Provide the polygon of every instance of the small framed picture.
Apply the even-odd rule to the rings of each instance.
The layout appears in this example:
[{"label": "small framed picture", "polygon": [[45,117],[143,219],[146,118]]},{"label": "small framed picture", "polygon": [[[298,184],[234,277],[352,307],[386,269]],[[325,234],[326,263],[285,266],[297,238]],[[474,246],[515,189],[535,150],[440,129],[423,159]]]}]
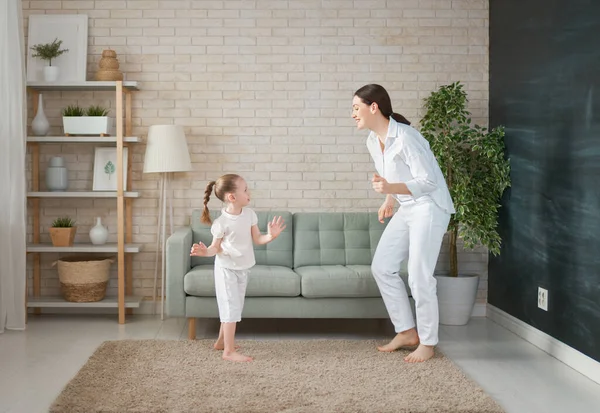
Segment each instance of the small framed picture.
[{"label": "small framed picture", "polygon": [[[96,147],[95,150],[93,177],[93,191],[117,191],[117,149],[112,147]],[[123,147],[123,190],[126,191],[127,173],[128,147]]]},{"label": "small framed picture", "polygon": [[[31,14],[29,18],[27,54],[27,82],[45,82],[43,70],[49,63],[56,68],[58,83],[81,82],[86,82],[88,42],[88,15],[82,14]],[[38,44],[50,44],[55,40],[63,41],[60,47],[69,51],[48,62],[32,56],[36,53],[30,48]]]}]

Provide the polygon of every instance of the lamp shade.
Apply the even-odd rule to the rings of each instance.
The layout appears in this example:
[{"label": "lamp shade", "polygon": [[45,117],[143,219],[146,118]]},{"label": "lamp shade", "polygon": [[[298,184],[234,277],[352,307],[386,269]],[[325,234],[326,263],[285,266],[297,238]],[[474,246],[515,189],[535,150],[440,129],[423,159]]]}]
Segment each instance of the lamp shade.
[{"label": "lamp shade", "polygon": [[182,126],[176,125],[154,125],[149,127],[143,173],[150,173],[173,172],[184,172],[192,170],[191,161],[184,131]]}]

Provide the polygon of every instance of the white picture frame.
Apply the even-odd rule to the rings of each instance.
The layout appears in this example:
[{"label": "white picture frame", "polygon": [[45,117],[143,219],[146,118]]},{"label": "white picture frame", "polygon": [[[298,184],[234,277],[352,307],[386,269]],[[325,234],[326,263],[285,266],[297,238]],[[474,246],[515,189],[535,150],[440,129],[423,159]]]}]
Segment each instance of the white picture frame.
[{"label": "white picture frame", "polygon": [[33,57],[34,51],[30,48],[37,44],[52,43],[55,39],[62,40],[61,48],[69,51],[53,60],[52,65],[60,68],[57,83],[70,83],[85,82],[87,77],[88,29],[88,15],[82,14],[61,15],[45,14],[31,14],[29,18],[27,54],[27,82],[44,82],[43,69],[48,64],[43,59]]},{"label": "white picture frame", "polygon": [[[93,191],[117,191],[117,149],[112,147],[96,147],[94,156],[93,177]],[[123,147],[123,190],[127,191],[127,184],[128,156],[128,147]]]}]

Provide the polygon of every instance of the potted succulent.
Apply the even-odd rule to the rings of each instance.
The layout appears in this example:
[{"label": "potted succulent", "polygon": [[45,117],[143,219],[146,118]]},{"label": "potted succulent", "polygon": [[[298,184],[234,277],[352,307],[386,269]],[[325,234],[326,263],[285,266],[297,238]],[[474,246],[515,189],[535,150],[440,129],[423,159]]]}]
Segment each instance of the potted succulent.
[{"label": "potted succulent", "polygon": [[62,110],[63,122],[63,127],[65,135],[93,135],[108,136],[112,129],[112,118],[108,117],[109,110],[101,106],[93,105],[86,110],[77,105],[70,105]]},{"label": "potted succulent", "polygon": [[52,66],[52,60],[55,59],[68,51],[68,49],[61,49],[62,41],[56,38],[52,43],[42,44],[37,44],[31,47],[34,52],[31,56],[35,58],[39,57],[40,59],[48,61],[48,66],[45,66],[43,72],[45,82],[55,82],[59,76],[59,67],[55,66]]},{"label": "potted succulent", "polygon": [[51,227],[49,231],[53,246],[58,247],[65,247],[72,246],[77,227],[75,225],[75,221],[68,217],[61,217],[54,220]]},{"label": "potted succulent", "polygon": [[498,213],[500,199],[505,189],[510,186],[510,162],[505,157],[504,128],[499,126],[489,130],[481,126],[472,124],[470,113],[466,108],[468,100],[462,84],[456,82],[451,84],[442,86],[427,97],[424,106],[426,113],[421,121],[421,133],[429,142],[431,148],[438,161],[446,179],[449,190],[455,205],[456,212],[451,218],[448,229],[448,243],[450,262],[450,273],[446,276],[437,276],[440,324],[463,325],[468,323],[475,303],[479,279],[478,274],[465,274],[458,269],[457,242],[458,238],[462,239],[465,250],[480,245],[485,246],[491,254],[499,255],[501,242],[497,227]]}]

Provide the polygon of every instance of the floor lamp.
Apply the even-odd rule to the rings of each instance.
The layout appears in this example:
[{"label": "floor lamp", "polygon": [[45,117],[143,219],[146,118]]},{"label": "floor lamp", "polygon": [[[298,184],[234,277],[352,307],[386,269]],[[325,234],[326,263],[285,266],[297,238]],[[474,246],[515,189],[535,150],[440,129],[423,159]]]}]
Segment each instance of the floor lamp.
[{"label": "floor lamp", "polygon": [[155,262],[154,287],[154,293],[153,300],[156,305],[157,291],[158,261],[159,252],[161,255],[161,320],[164,319],[165,285],[166,267],[166,238],[165,234],[167,202],[169,207],[169,235],[173,233],[173,217],[172,194],[170,183],[173,172],[186,172],[192,170],[190,157],[183,127],[176,125],[154,125],[149,127],[143,173],[157,173],[161,174],[159,209],[157,228],[157,238]]}]

